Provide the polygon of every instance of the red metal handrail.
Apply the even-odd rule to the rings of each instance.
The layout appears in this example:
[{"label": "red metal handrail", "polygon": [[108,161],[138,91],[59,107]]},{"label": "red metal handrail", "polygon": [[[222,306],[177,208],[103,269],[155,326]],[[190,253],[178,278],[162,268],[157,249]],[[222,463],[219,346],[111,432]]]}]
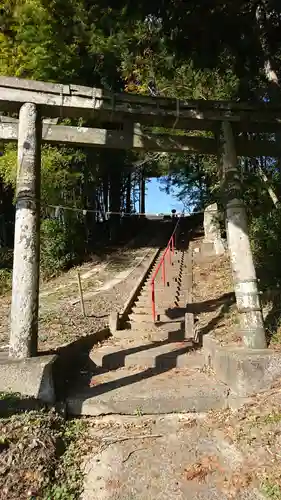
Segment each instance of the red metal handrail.
[{"label": "red metal handrail", "polygon": [[166,283],[166,273],[165,262],[166,256],[169,256],[169,263],[172,264],[172,255],[174,255],[175,245],[175,235],[180,221],[183,214],[181,214],[176,224],[172,234],[165,249],[161,258],[155,270],[151,279],[151,289],[152,307],[152,311],[153,321],[156,322],[156,315],[155,292],[155,280],[161,268],[162,272],[162,280],[165,287]]}]

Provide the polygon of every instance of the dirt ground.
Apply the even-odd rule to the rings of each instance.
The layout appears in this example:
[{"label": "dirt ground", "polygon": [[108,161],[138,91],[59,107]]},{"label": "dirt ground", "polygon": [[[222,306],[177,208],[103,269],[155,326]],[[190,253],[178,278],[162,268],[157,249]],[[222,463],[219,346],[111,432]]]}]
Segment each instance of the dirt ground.
[{"label": "dirt ground", "polygon": [[241,409],[237,411],[223,410],[201,414],[176,414],[153,416],[111,416],[88,419],[89,435],[93,445],[91,453],[85,458],[83,468],[85,475],[83,500],[146,500],[159,499],[226,500],[230,499],[247,500],[266,499],[281,500],[281,467],[280,463],[281,449],[280,431],[281,413],[281,391],[280,384],[271,390],[257,396]]},{"label": "dirt ground", "polygon": [[18,413],[13,409],[14,395],[9,396],[10,415],[3,415],[0,419],[0,499],[18,500],[54,500],[160,500],[185,499],[198,500],[244,500],[281,499],[281,386],[278,382],[272,389],[254,397],[242,408],[236,411],[228,410],[211,411],[206,414],[189,413],[146,416],[139,414],[130,416],[112,415],[66,421],[53,410],[41,409]]},{"label": "dirt ground", "polygon": [[[193,276],[193,298],[194,302],[193,306],[195,314],[197,317],[196,327],[200,332],[202,336],[208,333],[212,333],[223,345],[233,343],[241,345],[242,341],[241,336],[237,333],[238,327],[237,311],[235,299],[229,255],[227,254],[220,256],[209,257],[202,261],[198,259],[194,253]],[[270,347],[275,350],[281,350],[281,309],[280,305],[281,301],[280,292],[274,293],[267,291],[261,295],[261,301],[265,323],[266,331]],[[191,242],[192,249],[200,248],[203,238],[199,238]]]},{"label": "dirt ground", "polygon": [[[139,265],[143,259],[149,259],[155,249],[146,247],[137,249],[124,249],[114,252],[106,261],[100,261],[96,259],[81,266],[73,269],[46,283],[42,283],[40,289],[39,330],[39,352],[52,350],[74,341],[80,337],[91,334],[106,327],[108,322],[108,316],[110,312],[119,310],[126,300],[139,275]],[[9,322],[11,295],[7,294],[0,296],[0,345],[8,345]],[[85,305],[86,317],[82,315],[77,280],[77,271],[80,272]]]},{"label": "dirt ground", "polygon": [[[228,254],[220,256],[209,257],[203,260],[196,258],[197,253],[194,253],[193,276],[193,306],[197,321],[196,327],[200,332],[202,336],[208,333],[211,333],[224,344],[233,342],[240,343],[242,339],[237,335],[235,326],[237,325],[235,300],[231,272],[230,262]],[[200,248],[203,240],[204,239],[200,238],[191,242],[192,249]]]}]

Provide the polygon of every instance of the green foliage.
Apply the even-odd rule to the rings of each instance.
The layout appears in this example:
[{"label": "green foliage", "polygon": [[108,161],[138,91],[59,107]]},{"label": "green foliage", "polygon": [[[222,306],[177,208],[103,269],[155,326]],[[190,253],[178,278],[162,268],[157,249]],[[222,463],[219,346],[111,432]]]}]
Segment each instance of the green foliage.
[{"label": "green foliage", "polygon": [[[81,178],[82,174],[79,170],[79,166],[85,162],[85,154],[79,150],[74,150],[63,148],[57,148],[46,145],[42,146],[41,175],[41,194],[42,204],[59,204],[63,202],[65,197],[65,192],[70,192],[75,189]],[[7,144],[5,147],[3,156],[0,156],[0,176],[6,185],[11,185],[15,190],[17,170],[17,151],[15,145]]]},{"label": "green foliage", "polygon": [[44,276],[49,277],[57,274],[64,269],[68,268],[72,264],[74,263],[79,256],[81,257],[83,245],[83,227],[80,222],[76,220],[72,217],[62,221],[55,219],[48,219],[43,221],[41,225],[41,266]]},{"label": "green foliage", "polygon": [[10,270],[6,269],[0,269],[0,295],[2,295],[11,290],[12,280],[12,273]]},{"label": "green foliage", "polygon": [[[281,25],[276,0],[263,5],[263,17],[258,22],[256,2],[240,2],[230,8],[225,4],[211,1],[208,9],[198,1],[178,2],[176,10],[174,3],[166,0],[153,2],[142,0],[137,4],[128,0],[89,2],[85,0],[70,0],[66,3],[62,0],[4,0],[1,6],[0,19],[2,30],[0,36],[0,49],[1,57],[0,74],[52,81],[102,86],[108,89],[119,90],[125,88],[127,92],[149,93],[148,83],[154,79],[160,95],[185,99],[259,99],[269,87],[265,80],[265,63],[268,59],[274,66],[280,59],[280,46],[276,42]],[[66,205],[82,208],[88,206],[106,211],[108,186],[115,186],[110,205],[120,209],[126,182],[126,168],[139,158],[149,175],[165,176],[163,190],[177,192],[180,199],[187,207],[201,208],[211,200],[219,200],[219,181],[215,159],[198,155],[150,154],[114,153],[114,161],[106,152],[44,146],[42,150],[42,216],[54,215],[45,205]],[[55,273],[71,264],[83,250],[77,239],[85,243],[83,221],[65,214],[64,222],[52,221],[42,223],[42,265],[45,272]],[[265,251],[277,252],[277,240],[280,232],[277,220],[269,216],[269,223],[251,200],[261,200],[259,189],[254,175],[246,179],[245,197],[250,214],[252,236],[262,238],[261,242],[254,242],[256,259],[261,269]],[[6,144],[4,154],[0,159],[0,175],[5,185],[15,186],[16,172],[16,149]],[[274,266],[272,256],[269,275],[273,280]],[[114,177],[117,163],[120,176]],[[174,135],[184,132],[173,130]],[[262,200],[266,194],[262,189]]]},{"label": "green foliage", "polygon": [[252,219],[250,223],[250,235],[254,254],[258,272],[262,280],[263,285],[272,286],[276,287],[281,285],[280,255],[281,227],[281,209],[274,209],[268,213],[262,213],[258,216]]},{"label": "green foliage", "polygon": [[28,398],[23,398],[17,394],[0,393],[2,411],[0,422],[1,459],[5,467],[5,474],[0,474],[0,488],[10,500],[21,498],[38,498],[46,500],[61,500],[80,499],[83,483],[83,473],[80,467],[83,458],[88,450],[90,439],[86,421],[80,420],[65,420],[53,410],[49,410],[38,403],[38,410],[22,411],[24,405],[29,403]]},{"label": "green foliage", "polygon": [[63,440],[66,451],[62,456],[58,467],[55,472],[53,480],[48,483],[44,489],[43,496],[43,500],[63,500],[78,499],[82,491],[83,483],[83,475],[79,466],[80,455],[77,451],[77,444],[81,439],[85,440],[85,438],[87,427],[86,423],[80,420],[71,420],[65,424],[63,431]]},{"label": "green foliage", "polygon": [[279,485],[272,482],[273,481],[267,480],[262,483],[262,492],[267,496],[265,497],[271,500],[281,500],[281,489]]},{"label": "green foliage", "polygon": [[13,255],[11,250],[3,249],[1,249],[0,254],[0,295],[2,295],[9,291],[10,291],[12,283],[12,271]]}]

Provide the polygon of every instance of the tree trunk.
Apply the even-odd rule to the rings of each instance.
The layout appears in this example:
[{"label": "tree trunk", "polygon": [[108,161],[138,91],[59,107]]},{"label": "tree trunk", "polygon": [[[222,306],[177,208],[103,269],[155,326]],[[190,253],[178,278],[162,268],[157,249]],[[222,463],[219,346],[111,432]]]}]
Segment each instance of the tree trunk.
[{"label": "tree trunk", "polygon": [[109,185],[110,189],[109,194],[110,202],[110,206],[109,208],[111,213],[109,219],[110,235],[110,239],[112,242],[117,239],[118,231],[120,224],[120,201],[121,195],[120,197],[121,191],[121,171],[116,164],[116,167],[111,169],[109,175]]},{"label": "tree trunk", "polygon": [[108,211],[108,203],[109,187],[108,185],[109,181],[108,177],[108,173],[106,171],[103,176],[103,199],[104,215],[106,220],[106,216],[105,215]]},{"label": "tree trunk", "polygon": [[229,122],[224,122],[222,126],[222,157],[224,184],[225,193],[227,198],[226,213],[226,223],[227,237],[230,255],[239,322],[239,332],[242,337],[244,345],[249,348],[256,349],[261,349],[266,347],[266,340],[261,309],[256,275],[248,232],[246,212],[241,196],[241,184],[239,172],[237,168],[237,158],[235,150],[234,138],[231,126]]},{"label": "tree trunk", "polygon": [[260,164],[257,164],[258,173],[261,179],[264,183],[270,197],[275,207],[277,208],[279,204],[279,201],[277,196],[274,191],[271,187],[269,181]]},{"label": "tree trunk", "polygon": [[140,212],[141,214],[145,214],[145,177],[143,169],[140,174]]},{"label": "tree trunk", "polygon": [[130,214],[131,212],[131,170],[129,169],[127,174],[127,178],[126,195],[126,205],[125,209],[126,213]]}]

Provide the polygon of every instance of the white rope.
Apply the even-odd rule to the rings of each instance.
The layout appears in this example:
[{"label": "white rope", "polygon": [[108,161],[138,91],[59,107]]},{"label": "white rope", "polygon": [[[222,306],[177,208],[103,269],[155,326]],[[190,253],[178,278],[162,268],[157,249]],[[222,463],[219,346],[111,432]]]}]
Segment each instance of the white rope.
[{"label": "white rope", "polygon": [[63,83],[60,88],[61,106],[60,104],[60,118],[63,118],[63,113],[64,97],[63,92],[64,88]]},{"label": "white rope", "polygon": [[[134,213],[122,211],[108,211],[104,212],[100,210],[89,209],[74,207],[60,205],[56,205],[48,204],[41,203],[42,206],[48,208],[60,209],[64,210],[68,210],[82,213],[84,216],[88,213],[96,213],[107,216],[111,215],[132,216],[130,217],[137,216],[154,216],[167,215],[171,216],[170,212],[163,213],[151,212],[144,212],[146,213],[138,212]],[[204,209],[200,211],[190,212],[185,212],[179,211],[178,214],[183,214],[187,216],[204,213]],[[212,211],[217,212],[217,210],[209,210],[208,212]]]},{"label": "white rope", "polygon": [[92,108],[95,109],[96,99],[96,89],[94,86],[92,89]]},{"label": "white rope", "polygon": [[177,97],[176,102],[176,119],[173,125],[172,129],[173,131],[176,126],[178,122],[179,118],[179,100]]}]

